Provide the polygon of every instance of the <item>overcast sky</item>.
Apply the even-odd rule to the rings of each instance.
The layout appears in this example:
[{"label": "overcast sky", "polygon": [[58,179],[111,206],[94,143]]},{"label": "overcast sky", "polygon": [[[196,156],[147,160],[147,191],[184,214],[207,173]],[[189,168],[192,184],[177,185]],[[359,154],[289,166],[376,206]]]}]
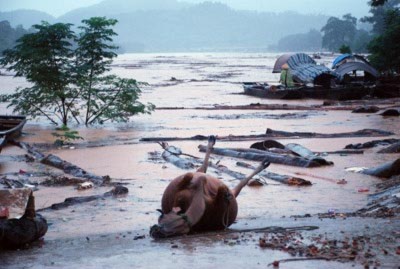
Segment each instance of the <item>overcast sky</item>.
[{"label": "overcast sky", "polygon": [[[368,0],[211,0],[214,2],[220,2],[225,3],[233,8],[238,9],[256,10],[260,11],[281,12],[290,10],[308,14],[322,14],[336,16],[341,16],[346,13],[350,13],[358,18],[368,14],[369,8],[367,4]],[[0,11],[8,11],[18,9],[34,9],[46,12],[57,17],[71,10],[79,7],[88,6],[102,1],[100,0],[0,0]],[[196,3],[203,2],[206,0],[180,0],[182,1]],[[126,0],[129,1],[136,1],[134,0]]]}]

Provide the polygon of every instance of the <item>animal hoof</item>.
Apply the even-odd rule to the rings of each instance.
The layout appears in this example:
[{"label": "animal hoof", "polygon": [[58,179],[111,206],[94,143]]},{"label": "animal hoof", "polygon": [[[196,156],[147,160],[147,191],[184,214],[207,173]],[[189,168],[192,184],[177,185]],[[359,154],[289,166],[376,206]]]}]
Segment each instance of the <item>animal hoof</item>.
[{"label": "animal hoof", "polygon": [[208,138],[208,143],[212,144],[213,146],[216,142],[216,137],[214,135],[210,135]]}]

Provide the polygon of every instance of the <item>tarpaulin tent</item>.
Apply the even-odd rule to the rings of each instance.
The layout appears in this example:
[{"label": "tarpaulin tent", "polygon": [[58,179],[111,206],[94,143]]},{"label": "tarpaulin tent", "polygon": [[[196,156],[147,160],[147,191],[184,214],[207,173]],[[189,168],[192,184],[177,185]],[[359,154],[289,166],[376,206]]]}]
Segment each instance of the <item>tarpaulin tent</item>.
[{"label": "tarpaulin tent", "polygon": [[336,68],[339,63],[346,59],[350,57],[352,57],[352,55],[350,54],[342,54],[340,55],[334,60],[332,65],[332,69]]},{"label": "tarpaulin tent", "polygon": [[282,70],[281,66],[282,67],[289,59],[289,58],[294,55],[292,54],[285,54],[281,56],[276,60],[273,70],[272,74],[273,73],[280,73]]},{"label": "tarpaulin tent", "polygon": [[347,54],[343,54],[341,55],[340,55],[334,60],[332,65],[332,69],[338,68],[341,64],[348,62],[362,62],[367,64],[370,65],[370,63],[364,57],[360,55]]},{"label": "tarpaulin tent", "polygon": [[359,55],[344,54],[337,57],[333,62],[332,68],[334,68],[340,79],[343,82],[345,75],[350,73],[357,74],[356,71],[363,71],[365,76],[361,76],[366,80],[370,80],[368,81],[375,80],[379,76],[379,72],[369,64],[369,63],[363,56]]},{"label": "tarpaulin tent", "polygon": [[366,63],[362,62],[347,62],[343,64],[342,64],[335,70],[338,74],[341,79],[348,73],[355,71],[364,71],[364,72],[369,74],[373,77],[376,78],[379,76],[379,72],[374,68]]},{"label": "tarpaulin tent", "polygon": [[318,65],[311,57],[306,54],[302,53],[297,53],[295,54],[285,54],[279,57],[275,63],[273,73],[277,73],[281,72],[281,68],[283,64],[288,63],[289,67],[295,81],[299,83],[309,83],[329,85],[331,79],[337,77],[336,73],[332,71],[328,68],[322,65]]}]

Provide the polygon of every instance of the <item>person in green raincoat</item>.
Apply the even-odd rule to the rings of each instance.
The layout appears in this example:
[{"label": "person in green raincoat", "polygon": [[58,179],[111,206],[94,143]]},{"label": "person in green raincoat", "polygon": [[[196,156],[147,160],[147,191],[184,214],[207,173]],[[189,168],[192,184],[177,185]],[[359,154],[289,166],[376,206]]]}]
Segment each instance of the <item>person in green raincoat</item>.
[{"label": "person in green raincoat", "polygon": [[294,83],[292,75],[289,68],[288,64],[283,64],[281,68],[280,83],[281,83],[286,87],[291,88],[289,87],[294,87]]}]

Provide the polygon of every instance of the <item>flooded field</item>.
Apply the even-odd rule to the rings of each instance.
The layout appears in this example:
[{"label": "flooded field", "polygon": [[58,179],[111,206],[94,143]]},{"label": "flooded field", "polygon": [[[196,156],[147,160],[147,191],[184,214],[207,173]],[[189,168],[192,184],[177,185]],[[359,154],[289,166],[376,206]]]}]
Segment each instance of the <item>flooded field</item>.
[{"label": "flooded field", "polygon": [[[264,134],[267,128],[292,132],[340,133],[368,129],[379,129],[396,133],[389,138],[400,138],[400,122],[398,117],[383,117],[378,114],[356,114],[346,110],[203,110],[217,105],[248,105],[252,103],[299,105],[321,105],[323,100],[268,100],[242,95],[241,81],[253,81],[278,83],[279,74],[271,74],[277,54],[200,54],[121,54],[112,66],[112,72],[122,77],[133,78],[150,84],[144,87],[140,101],[153,103],[158,108],[150,115],[140,115],[132,118],[131,122],[88,127],[74,126],[85,139],[73,147],[48,150],[53,154],[97,175],[109,175],[114,181],[125,183],[129,190],[128,196],[116,199],[103,199],[58,210],[47,210],[42,212],[50,224],[49,230],[39,246],[16,252],[0,253],[0,259],[6,268],[97,268],[108,267],[171,268],[191,266],[194,258],[199,268],[211,268],[228,263],[233,269],[248,265],[252,268],[265,268],[273,261],[290,257],[288,253],[260,248],[258,242],[259,234],[241,234],[239,238],[213,236],[192,239],[188,238],[158,242],[148,236],[149,227],[157,222],[162,193],[170,180],[185,172],[160,158],[153,160],[150,153],[161,155],[162,149],[156,142],[141,142],[140,139],[148,137],[183,137],[217,135],[216,148],[248,148],[256,141],[218,141],[218,136]],[[399,158],[400,154],[376,154],[380,147],[365,150],[363,155],[329,154],[324,157],[335,165],[318,168],[304,168],[275,164],[271,164],[268,170],[280,174],[297,175],[313,183],[310,187],[286,186],[267,179],[267,186],[245,188],[238,199],[239,209],[237,221],[231,228],[242,229],[272,226],[290,227],[311,225],[318,226],[319,230],[305,233],[310,236],[325,233],[327,237],[340,238],[367,234],[374,236],[388,229],[386,236],[399,239],[400,219],[340,219],[296,218],[290,216],[334,212],[353,212],[368,204],[368,194],[373,193],[377,183],[382,182],[379,178],[345,171],[349,167],[373,167]],[[101,194],[109,190],[107,186],[81,191],[74,186],[54,187],[40,186],[35,193],[37,209],[48,207],[69,197]],[[358,137],[360,138],[277,139],[281,144],[298,143],[316,152],[341,151],[347,144],[362,143],[386,137]],[[30,121],[25,127],[21,141],[32,143],[53,143],[53,127],[42,119]],[[2,150],[0,171],[2,175],[22,170],[28,173],[45,168],[11,160],[6,157],[24,155],[24,151],[14,146],[8,146]],[[361,262],[311,261],[282,264],[281,268],[344,268],[363,267]],[[171,141],[170,144],[181,148],[183,152],[201,158],[205,156],[197,148],[206,141]],[[17,87],[26,87],[25,79],[2,76],[0,80],[0,93],[10,93]],[[213,155],[211,161],[246,174],[251,171],[236,165],[237,159]],[[221,179],[230,187],[236,185],[238,181],[211,168],[209,173]],[[390,268],[400,261],[399,256],[391,255],[384,263]],[[333,56],[318,61],[329,66]],[[2,114],[11,112],[1,104]],[[400,106],[399,100],[394,100],[392,106]],[[348,184],[336,184],[343,178]],[[388,245],[398,245],[398,240]]]}]

